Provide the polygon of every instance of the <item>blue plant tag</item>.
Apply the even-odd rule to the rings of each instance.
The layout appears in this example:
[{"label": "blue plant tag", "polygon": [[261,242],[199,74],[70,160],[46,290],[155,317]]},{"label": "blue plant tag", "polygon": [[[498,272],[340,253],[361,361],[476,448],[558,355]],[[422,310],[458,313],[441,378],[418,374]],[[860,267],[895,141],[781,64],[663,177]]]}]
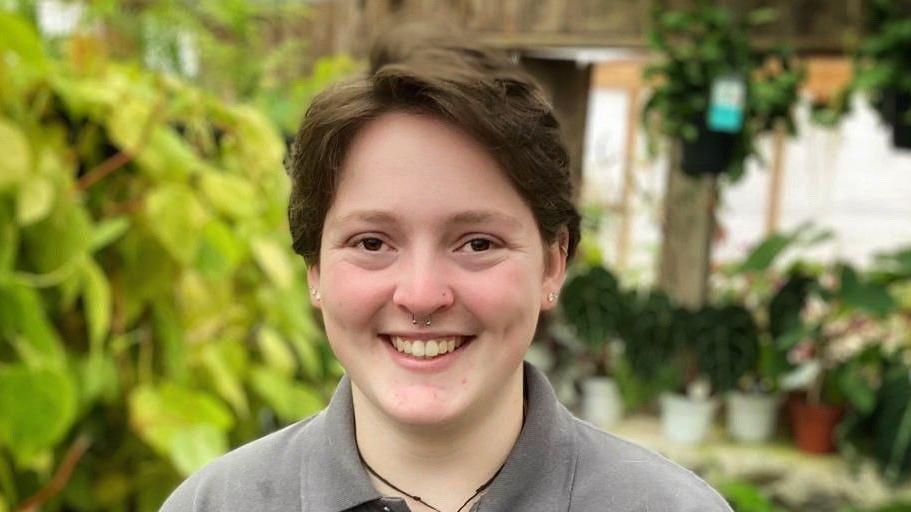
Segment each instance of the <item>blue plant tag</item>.
[{"label": "blue plant tag", "polygon": [[740,75],[724,75],[715,79],[712,84],[707,123],[709,129],[713,131],[731,133],[737,133],[742,129],[744,120],[744,107],[746,92],[744,80]]}]

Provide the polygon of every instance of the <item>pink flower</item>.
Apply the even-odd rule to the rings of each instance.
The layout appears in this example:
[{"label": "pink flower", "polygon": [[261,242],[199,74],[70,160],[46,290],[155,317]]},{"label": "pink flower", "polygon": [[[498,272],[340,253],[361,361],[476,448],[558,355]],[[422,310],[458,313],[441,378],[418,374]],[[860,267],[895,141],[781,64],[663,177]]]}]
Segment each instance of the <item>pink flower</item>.
[{"label": "pink flower", "polygon": [[815,345],[811,339],[807,339],[802,341],[792,348],[788,353],[788,360],[791,364],[798,365],[813,359],[815,352]]}]

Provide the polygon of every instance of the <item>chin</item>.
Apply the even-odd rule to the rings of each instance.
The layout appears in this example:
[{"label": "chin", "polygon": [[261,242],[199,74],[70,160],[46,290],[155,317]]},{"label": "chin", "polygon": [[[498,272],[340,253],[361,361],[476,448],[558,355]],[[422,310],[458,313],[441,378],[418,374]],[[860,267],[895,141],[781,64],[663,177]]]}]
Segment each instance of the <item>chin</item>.
[{"label": "chin", "polygon": [[381,406],[390,417],[403,424],[418,427],[440,425],[454,422],[463,416],[465,409],[458,398],[454,397],[448,400],[443,396],[447,393],[441,389],[411,389],[390,393],[389,398],[382,401]]}]

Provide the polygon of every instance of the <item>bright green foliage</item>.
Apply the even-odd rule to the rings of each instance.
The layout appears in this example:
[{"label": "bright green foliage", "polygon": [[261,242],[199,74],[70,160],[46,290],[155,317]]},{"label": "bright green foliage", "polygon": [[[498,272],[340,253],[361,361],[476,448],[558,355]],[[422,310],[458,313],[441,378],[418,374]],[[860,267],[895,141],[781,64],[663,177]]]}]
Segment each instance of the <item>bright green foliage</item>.
[{"label": "bright green foliage", "polygon": [[729,503],[735,512],[787,512],[786,509],[780,507],[774,504],[771,499],[764,495],[760,488],[748,482],[739,480],[724,482],[717,486],[718,490]]},{"label": "bright green foliage", "polygon": [[43,510],[154,510],[180,479],[231,447],[320,410],[340,373],[309,310],[303,262],[290,251],[286,214],[289,181],[282,168],[285,146],[276,127],[254,108],[224,102],[177,79],[85,54],[85,47],[63,59],[47,53],[29,23],[0,10],[0,242],[0,510],[13,507],[37,493],[59,469],[65,454],[85,438],[92,444],[77,459],[66,488],[43,505]]}]

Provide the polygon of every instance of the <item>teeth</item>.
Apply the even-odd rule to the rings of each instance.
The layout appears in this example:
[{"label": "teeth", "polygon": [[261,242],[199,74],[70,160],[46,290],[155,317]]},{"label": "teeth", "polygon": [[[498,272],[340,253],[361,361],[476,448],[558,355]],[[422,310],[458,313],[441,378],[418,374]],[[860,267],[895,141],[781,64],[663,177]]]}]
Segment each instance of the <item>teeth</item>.
[{"label": "teeth", "polygon": [[397,351],[406,353],[418,358],[431,358],[451,352],[462,346],[463,342],[461,337],[451,337],[442,339],[426,340],[410,340],[396,336],[392,336],[391,340]]}]

